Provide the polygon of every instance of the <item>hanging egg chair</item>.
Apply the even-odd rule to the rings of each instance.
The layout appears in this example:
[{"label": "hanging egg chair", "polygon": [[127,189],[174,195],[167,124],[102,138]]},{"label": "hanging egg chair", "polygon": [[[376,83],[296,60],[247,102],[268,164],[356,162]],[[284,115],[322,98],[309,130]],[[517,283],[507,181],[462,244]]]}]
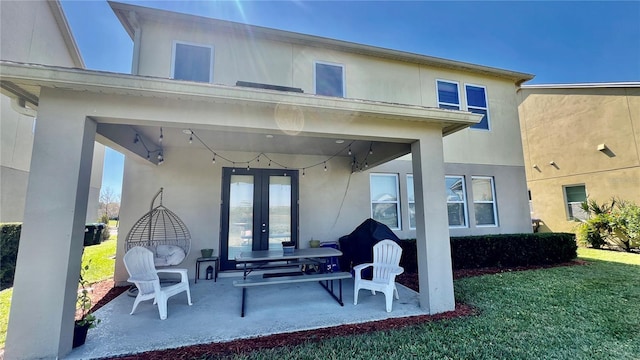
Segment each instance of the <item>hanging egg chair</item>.
[{"label": "hanging egg chair", "polygon": [[[188,229],[182,220],[174,213],[162,205],[163,188],[160,189],[151,202],[150,211],[140,218],[133,226],[126,237],[125,244],[125,252],[136,246],[141,246],[146,248],[154,253],[154,262],[157,267],[162,267],[179,265],[189,254],[191,245],[191,237]],[[160,204],[154,208],[154,204],[159,195],[160,197]]]}]

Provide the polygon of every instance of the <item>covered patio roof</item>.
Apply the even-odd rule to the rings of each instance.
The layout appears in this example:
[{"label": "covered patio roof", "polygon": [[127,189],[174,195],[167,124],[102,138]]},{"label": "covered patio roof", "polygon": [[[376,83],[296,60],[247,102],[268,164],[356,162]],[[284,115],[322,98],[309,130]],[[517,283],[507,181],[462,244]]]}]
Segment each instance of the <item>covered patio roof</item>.
[{"label": "covered patio roof", "polygon": [[[128,112],[127,104],[122,104],[123,111],[110,108],[108,113],[97,111],[87,115],[98,123],[97,140],[120,151],[146,158],[146,152],[133,145],[132,139],[136,133],[149,144],[158,145],[159,126],[166,130],[164,147],[188,145],[186,131],[192,128],[205,143],[216,144],[216,150],[225,151],[238,150],[269,153],[291,153],[330,156],[335,154],[337,143],[352,143],[353,152],[364,151],[374,142],[396,143],[384,155],[369,162],[373,166],[409,153],[412,139],[387,133],[384,139],[362,133],[349,133],[353,125],[373,124],[386,120],[415,122],[441,127],[443,137],[479,122],[482,116],[462,111],[446,110],[421,106],[354,99],[339,98],[292,92],[236,86],[218,85],[115,73],[0,61],[2,92],[30,108],[38,109],[42,89],[53,89],[93,94],[134,97],[139,101],[163,99],[167,102],[191,102],[194,106],[183,109],[181,118],[139,118]],[[323,129],[311,125],[317,120],[336,125]],[[240,108],[247,119],[241,120],[228,115]],[[276,120],[271,122],[251,120],[266,115]],[[208,118],[198,119],[196,113],[200,109]],[[277,136],[286,136],[286,143],[278,140]],[[157,159],[151,157],[150,161],[157,163]]]}]

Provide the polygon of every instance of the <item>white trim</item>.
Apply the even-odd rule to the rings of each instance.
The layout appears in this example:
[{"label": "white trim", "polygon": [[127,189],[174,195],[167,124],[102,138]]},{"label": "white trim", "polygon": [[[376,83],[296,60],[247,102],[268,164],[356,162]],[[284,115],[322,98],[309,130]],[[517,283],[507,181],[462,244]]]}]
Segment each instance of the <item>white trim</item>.
[{"label": "white trim", "polygon": [[371,198],[371,181],[374,176],[381,177],[392,177],[395,179],[396,191],[396,201],[376,201],[375,204],[396,204],[396,209],[398,224],[397,228],[389,228],[392,230],[402,230],[402,223],[401,208],[400,203],[401,201],[400,196],[399,179],[399,175],[395,173],[371,173],[370,176],[369,187],[370,191],[370,217],[375,220],[372,209],[374,202]]},{"label": "white trim", "polygon": [[464,216],[465,225],[462,226],[458,225],[449,225],[449,229],[454,229],[469,228],[468,211],[468,197],[466,189],[466,179],[464,175],[445,175],[445,185],[447,178],[459,178],[462,180],[463,194],[463,199],[460,203],[459,201],[451,202],[447,199],[446,204],[447,202],[447,209],[449,203],[456,204],[461,203],[463,204]]},{"label": "white trim", "polygon": [[317,76],[316,72],[317,64],[333,66],[340,67],[342,71],[341,70],[342,76],[342,98],[346,98],[346,68],[344,64],[343,64],[317,60],[313,62],[313,86],[314,94],[317,94]]},{"label": "white trim", "polygon": [[[414,230],[418,229],[414,226],[413,228],[411,225],[411,219],[410,212],[411,204],[414,204],[414,208],[415,210],[415,189],[413,179],[413,174],[406,174],[407,192],[407,210],[409,225],[409,230]],[[411,188],[414,195],[414,199],[412,202],[410,199],[408,195],[409,188],[409,178],[411,178]]]},{"label": "white trim", "polygon": [[180,44],[190,46],[206,48],[210,48],[210,55],[209,78],[209,83],[213,83],[214,59],[214,45],[196,43],[178,40],[174,40],[172,44],[171,66],[170,73],[170,79],[175,79],[175,66],[176,48],[177,44]]},{"label": "white trim", "polygon": [[[435,81],[436,89],[436,100],[437,102],[435,106],[439,108],[440,104],[448,106],[458,106],[458,110],[463,110],[462,101],[460,90],[460,86],[459,82],[455,81],[440,79],[436,78],[436,83]],[[456,86],[458,97],[458,104],[451,103],[441,102],[439,98],[439,94],[438,83],[440,82],[452,84],[455,84]]]},{"label": "white trim", "polygon": [[640,82],[604,82],[600,83],[577,83],[555,84],[541,84],[521,85],[520,88],[525,89],[561,89],[584,88],[633,88],[640,87]]},{"label": "white trim", "polygon": [[[475,206],[476,203],[480,204],[485,204],[489,203],[493,204],[494,221],[495,220],[494,224],[486,224],[478,225],[476,219],[476,227],[499,227],[499,223],[497,211],[497,201],[495,193],[495,182],[493,176],[471,176],[472,184],[474,179],[489,179],[491,184],[492,197],[492,201],[486,201],[484,200],[476,201],[475,198],[472,199]],[[475,214],[475,207],[474,209],[474,216]]]},{"label": "white trim", "polygon": [[470,86],[484,89],[484,93],[486,108],[475,106],[470,107],[476,109],[486,110],[487,122],[487,129],[477,128],[473,128],[474,124],[468,128],[471,130],[484,131],[491,131],[492,127],[491,126],[491,118],[489,108],[489,103],[488,99],[487,86],[470,83],[464,83],[465,105],[465,109],[469,112],[469,107],[467,93],[467,86]]}]

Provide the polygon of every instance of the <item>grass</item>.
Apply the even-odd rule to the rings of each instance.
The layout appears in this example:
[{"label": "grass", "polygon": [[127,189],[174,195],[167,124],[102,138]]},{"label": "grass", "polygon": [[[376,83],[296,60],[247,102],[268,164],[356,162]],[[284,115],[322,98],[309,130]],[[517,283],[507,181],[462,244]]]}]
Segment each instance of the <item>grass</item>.
[{"label": "grass", "polygon": [[[83,262],[88,259],[92,259],[90,268],[87,272],[86,276],[90,283],[101,281],[113,277],[115,260],[116,246],[117,242],[115,239],[111,239],[100,243],[102,244],[85,247],[83,258]],[[12,294],[13,288],[9,288],[0,292],[0,348],[4,348],[5,344],[9,315]]]},{"label": "grass", "polygon": [[[481,311],[479,316],[428,323],[407,328],[346,337],[338,337],[320,342],[291,347],[282,347],[233,356],[232,359],[410,359],[637,359],[640,352],[640,312],[638,305],[640,294],[640,255],[609,251],[579,248],[579,258],[590,263],[585,266],[559,267],[548,269],[506,273],[455,280],[456,299],[475,306]],[[87,247],[84,256],[93,258],[89,276],[92,282],[113,276],[113,261],[111,257],[115,252],[116,241],[108,241],[98,245]],[[4,345],[11,289],[0,292],[0,347]]]},{"label": "grass", "polygon": [[638,307],[640,296],[640,255],[589,249],[579,249],[579,258],[590,261],[588,265],[506,273],[455,280],[455,290],[457,299],[477,307],[481,311],[479,316],[423,324],[402,329],[355,336],[339,337],[325,341],[290,347],[282,347],[233,356],[234,359],[376,359],[566,359],[637,359],[640,352],[640,311]]}]

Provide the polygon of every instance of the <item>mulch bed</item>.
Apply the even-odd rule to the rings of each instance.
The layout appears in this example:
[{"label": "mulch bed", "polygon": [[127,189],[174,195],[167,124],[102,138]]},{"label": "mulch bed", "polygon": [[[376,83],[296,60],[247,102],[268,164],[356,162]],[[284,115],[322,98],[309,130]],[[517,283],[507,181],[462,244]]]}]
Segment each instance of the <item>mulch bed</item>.
[{"label": "mulch bed", "polygon": [[[189,359],[206,355],[217,358],[231,355],[251,352],[256,350],[297,345],[312,342],[319,342],[328,338],[361,334],[407,327],[433,321],[437,321],[461,317],[477,315],[479,311],[471,305],[457,303],[454,311],[433,315],[425,315],[390,319],[357,324],[351,324],[319,329],[272,335],[255,338],[238,340],[222,343],[203,344],[173,349],[153,351],[117,358],[123,360]],[[564,266],[583,265],[588,262],[576,260],[571,262],[553,265],[506,268],[491,268],[454,270],[454,279],[473,276]],[[95,303],[92,310],[96,310],[127,290],[129,287],[114,287],[113,279],[92,284],[93,292],[92,297]],[[398,276],[397,282],[419,292],[418,274],[414,273],[406,273]]]}]

